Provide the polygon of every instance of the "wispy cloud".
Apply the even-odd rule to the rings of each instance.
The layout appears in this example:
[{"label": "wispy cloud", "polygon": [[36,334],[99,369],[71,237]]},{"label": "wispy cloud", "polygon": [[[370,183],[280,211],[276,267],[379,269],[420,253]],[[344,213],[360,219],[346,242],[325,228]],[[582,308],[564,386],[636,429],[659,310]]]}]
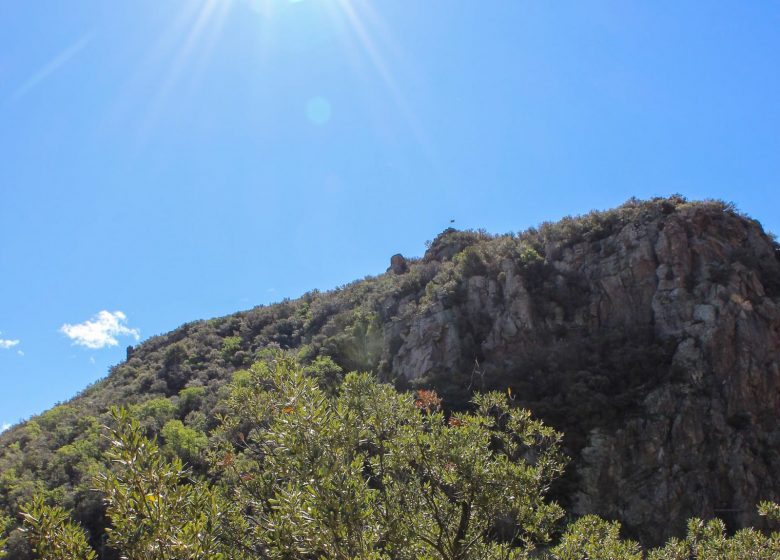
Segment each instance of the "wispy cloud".
[{"label": "wispy cloud", "polygon": [[[20,340],[16,339],[12,340],[13,339],[6,339],[0,338],[0,349],[6,349],[4,350],[10,349],[20,344]],[[0,335],[2,335],[2,332],[0,332]]]},{"label": "wispy cloud", "polygon": [[62,51],[29,78],[12,93],[11,100],[17,100],[25,95],[70,61],[88,46],[93,36],[92,32],[82,37],[76,42]]},{"label": "wispy cloud", "polygon": [[115,346],[119,343],[117,337],[131,336],[138,340],[140,336],[140,330],[127,327],[127,317],[122,311],[111,312],[103,310],[89,320],[78,324],[63,324],[59,331],[72,340],[74,344],[92,349],[99,349],[111,346]]},{"label": "wispy cloud", "polygon": [[12,426],[8,423],[2,423],[4,424],[0,425],[0,433],[4,432],[5,431],[11,427]]}]

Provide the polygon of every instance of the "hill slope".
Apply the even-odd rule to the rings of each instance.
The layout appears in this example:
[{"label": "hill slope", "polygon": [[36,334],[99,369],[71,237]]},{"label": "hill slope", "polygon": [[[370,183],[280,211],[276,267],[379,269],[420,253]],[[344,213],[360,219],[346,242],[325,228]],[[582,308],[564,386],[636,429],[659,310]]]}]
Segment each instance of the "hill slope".
[{"label": "hill slope", "polygon": [[101,418],[112,404],[131,405],[152,432],[176,418],[196,432],[208,432],[214,425],[220,387],[264,350],[275,347],[290,350],[331,377],[340,370],[370,370],[402,387],[435,387],[451,408],[465,407],[473,390],[510,388],[518,403],[565,433],[566,450],[574,460],[555,492],[571,513],[593,513],[623,521],[628,533],[652,544],[684,530],[686,518],[719,516],[735,527],[763,525],[754,512],[759,499],[780,499],[780,429],[775,415],[780,408],[780,258],[777,245],[759,225],[724,204],[671,198],[629,202],[617,209],[545,224],[517,235],[491,236],[481,232],[444,231],[420,260],[394,256],[389,272],[325,293],[312,292],[297,300],[186,325],[128,350],[128,360],[78,397],[0,436],[0,503],[9,515],[36,489],[48,487],[52,496],[75,510],[87,526],[98,529],[103,522],[97,498],[89,490],[89,477],[104,443],[98,437]]}]

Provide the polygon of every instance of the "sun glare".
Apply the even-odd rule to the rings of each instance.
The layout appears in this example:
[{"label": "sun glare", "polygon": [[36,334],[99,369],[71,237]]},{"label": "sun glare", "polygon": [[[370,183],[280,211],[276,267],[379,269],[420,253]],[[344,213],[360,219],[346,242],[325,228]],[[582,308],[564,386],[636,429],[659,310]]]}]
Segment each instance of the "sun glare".
[{"label": "sun glare", "polygon": [[[315,10],[323,15],[320,25],[330,27],[351,57],[365,56],[389,89],[394,97],[399,98],[400,94],[397,84],[377,44],[381,33],[384,48],[390,43],[379,19],[366,1],[356,2],[352,0],[200,0],[196,2],[184,2],[181,14],[172,24],[163,41],[168,42],[175,41],[174,54],[164,89],[179,80],[187,66],[198,64],[198,59],[208,58],[213,48],[225,31],[225,24],[232,11],[239,10],[249,10],[259,21],[258,29],[265,34],[272,34],[276,21],[283,17],[296,17],[289,10],[309,9]],[[277,41],[284,41],[286,37],[273,37]],[[376,24],[369,27],[369,22]]]},{"label": "sun glare", "polygon": [[[405,68],[403,58],[385,25],[368,0],[199,0],[191,2],[182,2],[180,13],[170,24],[152,55],[159,62],[163,62],[164,76],[157,82],[143,130],[155,129],[158,118],[170,101],[174,89],[179,89],[183,82],[196,91],[217,46],[235,22],[233,16],[256,18],[260,60],[266,60],[281,48],[289,48],[290,37],[283,32],[299,17],[302,25],[316,25],[340,44],[346,58],[350,60],[354,69],[371,79],[371,74],[380,79],[389,99],[398,107],[422,148],[431,155],[424,135],[405,99],[392,68]],[[324,125],[331,120],[332,111],[331,102],[321,96],[321,92],[312,91],[305,98],[305,116],[314,125]],[[387,54],[392,55],[392,65],[388,61]]]}]

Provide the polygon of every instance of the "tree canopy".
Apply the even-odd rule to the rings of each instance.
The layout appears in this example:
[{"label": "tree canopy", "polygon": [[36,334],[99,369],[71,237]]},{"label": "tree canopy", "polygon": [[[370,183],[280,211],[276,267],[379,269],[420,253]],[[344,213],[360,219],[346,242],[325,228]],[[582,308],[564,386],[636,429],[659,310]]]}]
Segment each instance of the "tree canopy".
[{"label": "tree canopy", "polygon": [[[551,482],[562,473],[566,462],[560,450],[561,435],[513,404],[510,393],[476,394],[470,411],[446,413],[436,392],[401,393],[367,374],[349,373],[335,384],[322,376],[323,367],[306,369],[288,355],[278,354],[236,374],[220,405],[220,426],[208,437],[169,419],[162,430],[166,444],[162,449],[143,427],[144,414],[115,408],[105,434],[109,443],[92,483],[104,501],[109,522],[105,534],[109,553],[130,560],[246,559],[501,560],[541,557],[551,560],[681,560],[753,558],[761,560],[780,557],[780,534],[767,535],[749,528],[729,537],[722,522],[691,520],[686,539],[673,539],[661,548],[644,552],[637,543],[620,539],[620,524],[589,515],[571,523],[558,538],[563,509],[546,498]],[[86,534],[65,509],[38,496],[22,507],[23,530],[39,558],[92,560],[98,556]],[[208,476],[197,476],[184,463],[181,456],[208,464]],[[761,513],[779,519],[780,506],[762,503]]]}]

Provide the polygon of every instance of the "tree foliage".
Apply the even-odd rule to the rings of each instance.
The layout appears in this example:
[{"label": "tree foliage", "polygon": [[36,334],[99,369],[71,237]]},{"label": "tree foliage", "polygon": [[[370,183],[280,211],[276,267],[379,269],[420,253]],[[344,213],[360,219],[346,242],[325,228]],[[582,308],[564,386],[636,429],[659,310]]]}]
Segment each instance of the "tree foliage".
[{"label": "tree foliage", "polygon": [[[149,439],[140,423],[125,410],[114,410],[106,468],[94,479],[107,505],[109,545],[127,559],[254,558],[285,559],[485,559],[518,557],[548,539],[563,511],[543,499],[550,483],[563,469],[563,459],[558,449],[560,435],[511,405],[506,395],[494,393],[476,397],[474,412],[445,415],[435,393],[403,394],[365,374],[350,373],[333,396],[322,389],[317,379],[292,359],[281,354],[271,361],[257,363],[246,375],[237,375],[224,404],[228,411],[212,440],[211,456],[216,484],[193,477],[177,456],[169,461],[153,439]],[[46,509],[41,499],[25,525],[32,543],[71,541],[83,548],[87,542],[74,524],[65,521],[65,510]],[[52,536],[49,526],[59,527],[64,537]],[[180,434],[183,427],[168,422]]]},{"label": "tree foliage", "polygon": [[224,559],[219,527],[225,515],[226,506],[208,484],[191,476],[178,457],[167,462],[154,440],[145,437],[138,422],[122,410],[114,410],[114,417],[117,427],[109,432],[113,443],[106,455],[111,467],[100,473],[95,480],[103,494],[112,526],[107,531],[110,544],[129,560],[179,560],[205,558]]},{"label": "tree foliage", "polygon": [[551,480],[561,472],[563,461],[558,448],[560,435],[530,418],[528,412],[510,409],[506,396],[494,393],[476,398],[474,413],[446,416],[435,403],[399,393],[366,374],[348,374],[337,395],[331,398],[291,359],[280,356],[270,363],[260,362],[251,368],[251,381],[234,384],[229,400],[230,413],[223,419],[222,467],[245,511],[250,511],[249,539],[260,544],[271,558],[288,558],[291,550],[298,550],[296,558],[504,558],[510,544],[530,549],[538,542],[546,542],[561,509],[543,500]]},{"label": "tree foliage", "polygon": [[[335,372],[330,362],[308,369],[286,354],[278,353],[235,375],[218,407],[223,413],[210,439],[173,418],[162,427],[165,446],[161,449],[138,418],[126,409],[113,409],[102,466],[92,482],[105,503],[109,526],[105,531],[108,545],[122,559],[133,560],[312,560],[316,559],[407,560],[505,560],[535,557],[550,560],[716,560],[780,558],[780,535],[746,529],[729,536],[722,521],[690,520],[686,539],[671,539],[664,547],[644,552],[636,542],[620,539],[620,524],[588,515],[569,525],[556,539],[563,510],[545,498],[551,482],[562,473],[565,461],[560,451],[561,435],[513,405],[509,393],[493,392],[475,395],[470,411],[446,414],[435,391],[400,392],[366,374],[348,373],[339,384],[322,383],[322,371]],[[39,559],[96,559],[85,532],[62,506],[48,504],[57,498],[40,494],[22,507],[23,529]],[[182,462],[181,454],[191,454],[193,460],[211,466],[208,479],[197,476]],[[763,502],[760,513],[779,521],[780,505]],[[171,411],[169,406],[153,403],[146,409]],[[203,398],[201,391],[188,391],[188,398]]]},{"label": "tree foliage", "polygon": [[[766,535],[754,529],[742,529],[729,537],[724,523],[716,518],[707,522],[694,518],[689,521],[687,536],[683,539],[671,538],[664,547],[643,552],[636,542],[620,539],[620,523],[608,522],[589,514],[568,527],[560,542],[548,555],[547,560],[758,560],[777,560],[780,556],[780,533]],[[775,516],[780,506],[766,502],[758,508],[763,515]]]},{"label": "tree foliage", "polygon": [[30,543],[40,558],[48,560],[94,560],[96,556],[95,552],[89,547],[84,530],[72,521],[68,512],[59,506],[50,506],[44,503],[43,498],[37,497],[22,508],[21,512]]}]

